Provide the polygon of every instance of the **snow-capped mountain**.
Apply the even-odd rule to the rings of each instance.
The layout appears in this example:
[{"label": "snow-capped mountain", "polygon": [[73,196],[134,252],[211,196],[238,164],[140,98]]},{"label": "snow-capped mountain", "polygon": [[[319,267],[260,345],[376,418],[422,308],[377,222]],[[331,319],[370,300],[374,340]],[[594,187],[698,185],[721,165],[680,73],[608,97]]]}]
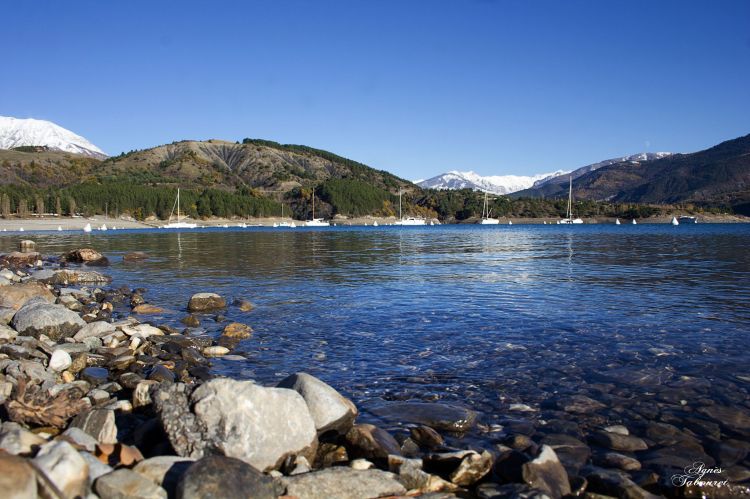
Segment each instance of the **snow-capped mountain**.
[{"label": "snow-capped mountain", "polygon": [[103,151],[86,139],[49,121],[32,119],[21,119],[0,116],[0,149],[9,149],[22,146],[44,146],[56,150],[84,155],[102,159],[108,157]]},{"label": "snow-capped mountain", "polygon": [[500,176],[482,176],[472,171],[452,171],[424,180],[418,180],[413,183],[425,188],[444,189],[452,190],[467,188],[495,194],[509,194],[533,187],[539,187],[564,175],[567,183],[568,173],[575,179],[587,173],[609,165],[629,161],[633,162],[659,159],[673,154],[668,152],[656,152],[654,153],[642,153],[610,159],[582,167],[572,171],[558,170],[554,172],[527,176],[508,175]]},{"label": "snow-capped mountain", "polygon": [[426,188],[443,189],[461,189],[466,188],[483,191],[494,194],[508,194],[531,187],[536,183],[567,173],[563,171],[559,171],[529,176],[508,175],[500,176],[482,176],[472,171],[463,172],[457,171],[451,171],[426,180],[415,182],[419,186]]}]

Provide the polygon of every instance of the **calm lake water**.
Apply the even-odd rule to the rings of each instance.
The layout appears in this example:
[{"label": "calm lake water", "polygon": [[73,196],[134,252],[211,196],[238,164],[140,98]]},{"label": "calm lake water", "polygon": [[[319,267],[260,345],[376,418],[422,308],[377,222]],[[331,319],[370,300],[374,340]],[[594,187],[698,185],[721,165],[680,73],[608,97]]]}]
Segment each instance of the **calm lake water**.
[{"label": "calm lake water", "polygon": [[[108,256],[113,264],[104,271],[114,277],[113,286],[145,287],[147,301],[170,311],[149,321],[179,327],[190,294],[209,290],[230,298],[248,298],[257,308],[248,314],[230,307],[226,318],[250,324],[256,333],[238,348],[247,361],[215,361],[217,373],[270,383],[300,369],[319,376],[366,408],[382,400],[437,400],[457,402],[482,412],[485,423],[505,422],[515,413],[510,404],[525,404],[535,410],[529,417],[558,397],[579,393],[592,394],[601,383],[611,383],[636,397],[649,398],[657,386],[695,378],[706,382],[685,392],[684,406],[708,397],[721,404],[746,404],[750,373],[750,225],[697,225],[688,226],[648,225],[521,226],[463,226],[302,229],[208,229],[184,232],[134,231],[10,235],[0,238],[1,251],[15,250],[19,239],[34,238],[43,254],[53,254],[81,246],[92,246]],[[134,250],[146,251],[152,257],[144,263],[122,263],[121,255]],[[202,329],[217,334],[223,326],[206,317]],[[628,418],[627,406],[609,418]]]}]

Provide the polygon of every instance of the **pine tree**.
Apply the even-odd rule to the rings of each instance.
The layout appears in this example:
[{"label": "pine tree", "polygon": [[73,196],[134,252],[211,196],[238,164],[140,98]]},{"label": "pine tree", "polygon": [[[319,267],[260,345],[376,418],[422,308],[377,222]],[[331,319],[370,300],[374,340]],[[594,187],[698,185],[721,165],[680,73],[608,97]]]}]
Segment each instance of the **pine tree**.
[{"label": "pine tree", "polygon": [[69,214],[71,217],[75,216],[76,212],[76,204],[75,200],[71,197],[70,199],[69,197]]}]

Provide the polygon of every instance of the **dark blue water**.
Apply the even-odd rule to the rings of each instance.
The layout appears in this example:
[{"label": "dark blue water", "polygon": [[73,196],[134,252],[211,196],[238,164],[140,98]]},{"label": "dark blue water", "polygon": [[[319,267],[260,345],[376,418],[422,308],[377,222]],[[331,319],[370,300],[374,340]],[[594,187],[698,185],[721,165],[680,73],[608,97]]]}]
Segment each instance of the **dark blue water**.
[{"label": "dark blue water", "polygon": [[[484,413],[488,420],[501,417],[513,403],[525,403],[536,409],[555,397],[589,390],[598,383],[613,383],[646,398],[655,385],[690,379],[706,380],[712,387],[699,393],[722,403],[746,403],[750,366],[750,225],[672,225],[498,226],[383,227],[375,228],[197,230],[186,232],[144,231],[33,235],[44,254],[92,245],[110,257],[114,286],[146,287],[146,300],[171,311],[148,320],[179,326],[190,294],[205,290],[252,301],[257,307],[249,314],[230,307],[227,318],[250,324],[256,333],[237,347],[246,361],[217,361],[214,368],[222,374],[269,383],[300,369],[318,375],[365,406],[379,400],[421,399],[460,402]],[[145,251],[152,257],[144,263],[123,263],[120,255],[133,250]],[[201,330],[216,334],[222,326],[206,316]],[[3,251],[15,248],[20,235],[2,238]]]}]

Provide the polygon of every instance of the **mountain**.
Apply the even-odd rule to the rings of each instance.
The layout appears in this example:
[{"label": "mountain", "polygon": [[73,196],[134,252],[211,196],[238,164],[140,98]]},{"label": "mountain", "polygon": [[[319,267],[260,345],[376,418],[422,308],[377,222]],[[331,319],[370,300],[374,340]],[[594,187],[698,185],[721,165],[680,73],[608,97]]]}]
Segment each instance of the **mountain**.
[{"label": "mountain", "polygon": [[49,121],[32,119],[21,119],[0,116],[0,149],[12,149],[22,147],[43,147],[51,150],[79,154],[99,159],[103,159],[108,156],[100,149],[86,139]]},{"label": "mountain", "polygon": [[463,172],[457,171],[451,171],[429,179],[415,182],[419,186],[425,188],[454,190],[467,188],[497,194],[507,194],[531,187],[536,184],[567,172],[560,171],[530,176],[507,175],[503,176],[481,176],[472,171]]},{"label": "mountain", "polygon": [[581,167],[571,172],[563,172],[564,178],[552,176],[533,183],[533,187],[539,187],[548,183],[554,183],[563,184],[567,183],[570,176],[575,179],[585,174],[603,167],[618,163],[647,161],[656,159],[660,159],[671,155],[673,153],[667,152],[657,152],[653,153],[640,153],[632,155],[609,159]]},{"label": "mountain", "polygon": [[[656,158],[646,157],[612,163],[581,175],[574,179],[573,188],[575,198],[620,203],[648,203],[659,204],[692,203],[703,205],[724,205],[743,213],[750,212],[750,134],[742,137],[724,142],[705,150],[688,154],[673,154]],[[560,198],[567,197],[567,177],[515,193],[514,196]]]}]

